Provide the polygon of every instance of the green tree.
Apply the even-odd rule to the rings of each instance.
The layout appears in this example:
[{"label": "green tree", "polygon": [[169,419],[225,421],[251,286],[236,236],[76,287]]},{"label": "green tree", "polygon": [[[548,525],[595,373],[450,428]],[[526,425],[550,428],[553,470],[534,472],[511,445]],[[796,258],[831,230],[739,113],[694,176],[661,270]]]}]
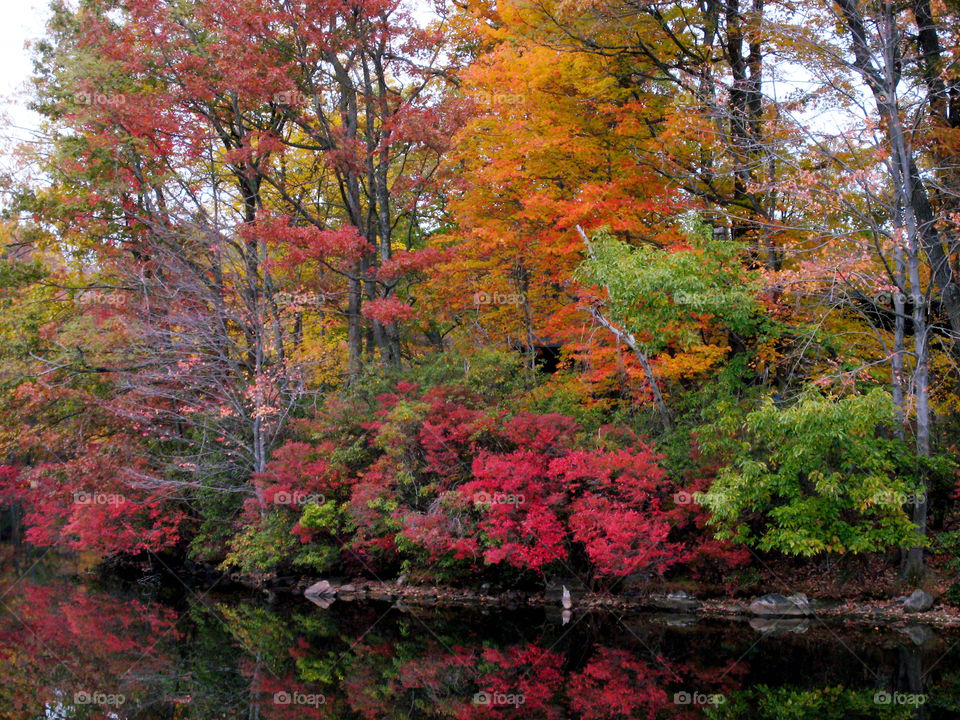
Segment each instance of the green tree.
[{"label": "green tree", "polygon": [[755,295],[758,289],[753,274],[744,269],[743,257],[746,248],[730,241],[715,239],[710,228],[689,215],[684,228],[689,246],[683,249],[668,249],[650,245],[635,246],[616,239],[603,229],[592,240],[580,229],[589,256],[575,275],[580,282],[603,289],[602,297],[589,298],[589,308],[595,320],[628,346],[644,370],[666,429],[670,427],[670,413],[650,361],[650,357],[673,345],[685,350],[700,342],[705,321],[719,322],[730,333],[740,336],[752,334],[759,328],[761,318]]},{"label": "green tree", "polygon": [[715,438],[707,443],[707,451],[725,454],[729,462],[700,501],[711,511],[720,538],[731,539],[765,550],[808,556],[826,552],[871,552],[918,542],[918,532],[903,507],[923,488],[916,478],[919,461],[892,432],[895,421],[893,401],[889,393],[881,389],[837,400],[810,392],[790,407],[779,407],[771,398],[760,408],[748,414],[742,424],[730,414],[701,434]]}]

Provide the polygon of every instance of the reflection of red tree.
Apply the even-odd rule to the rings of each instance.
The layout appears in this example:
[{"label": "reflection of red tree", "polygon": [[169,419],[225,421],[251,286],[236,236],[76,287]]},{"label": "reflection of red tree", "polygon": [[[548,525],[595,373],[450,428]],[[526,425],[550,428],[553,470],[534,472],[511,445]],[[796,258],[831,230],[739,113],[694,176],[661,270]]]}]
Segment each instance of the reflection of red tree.
[{"label": "reflection of red tree", "polygon": [[344,716],[344,708],[342,700],[298,681],[294,670],[280,677],[262,667],[252,668],[247,667],[247,672],[252,671],[251,693],[259,698],[258,707],[260,717],[270,720],[297,720],[301,718],[318,720]]},{"label": "reflection of red tree", "polygon": [[[385,642],[355,647],[345,665],[350,668],[335,692],[342,693],[342,705],[328,697],[327,708],[348,707],[366,720],[382,720],[396,716],[396,708],[421,708],[423,717],[463,720],[488,720],[494,718],[529,718],[535,720],[559,720],[574,716],[580,720],[639,720],[665,716],[679,718],[702,718],[701,709],[672,704],[675,690],[728,694],[739,686],[737,678],[747,671],[740,662],[702,669],[683,662],[667,662],[663,657],[651,658],[630,650],[596,646],[583,668],[569,673],[564,671],[565,655],[533,643],[519,643],[500,648],[451,646],[430,642],[425,647],[407,643]],[[412,649],[420,652],[413,657],[401,657]]]},{"label": "reflection of red tree", "polygon": [[[495,698],[501,695],[509,702],[505,705],[480,705],[472,703],[456,716],[461,720],[475,720],[498,717],[535,718],[546,720],[558,719],[565,717],[555,697],[563,684],[562,666],[564,661],[563,655],[530,643],[525,643],[510,646],[502,650],[486,649],[481,654],[482,661],[480,667],[485,669],[478,679],[479,691],[489,693]],[[523,699],[522,704],[509,705],[510,697]],[[492,663],[495,669],[485,670]]]},{"label": "reflection of red tree", "polygon": [[599,647],[585,667],[579,672],[573,674],[568,678],[567,691],[571,709],[575,710],[583,720],[612,720],[622,718],[653,718],[671,702],[665,686],[676,675],[664,664],[654,665],[636,659],[632,654],[625,651]]},{"label": "reflection of red tree", "polygon": [[159,648],[163,642],[176,640],[175,615],[171,609],[145,605],[135,600],[118,598],[62,583],[40,586],[25,578],[4,598],[5,610],[0,616],[0,673],[4,678],[0,699],[8,714],[0,713],[0,717],[23,717],[28,714],[16,714],[15,709],[36,711],[46,705],[72,704],[74,693],[79,691],[123,694],[130,703],[136,694],[146,691],[142,678],[158,675],[170,662]]}]

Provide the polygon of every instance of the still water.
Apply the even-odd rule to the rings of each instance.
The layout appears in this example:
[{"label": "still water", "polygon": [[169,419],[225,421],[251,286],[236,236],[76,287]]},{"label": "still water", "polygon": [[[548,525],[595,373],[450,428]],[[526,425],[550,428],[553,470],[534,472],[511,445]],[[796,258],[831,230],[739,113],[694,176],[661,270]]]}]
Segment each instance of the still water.
[{"label": "still water", "polygon": [[495,612],[404,609],[384,603],[335,603],[325,611],[301,599],[276,600],[257,593],[193,587],[157,575],[122,579],[84,568],[74,559],[4,554],[0,584],[0,718],[141,718],[145,719],[402,718],[621,720],[628,718],[832,719],[853,718],[959,718],[960,710],[960,636],[919,626],[904,628],[851,628],[814,621],[765,622],[712,622],[668,615],[573,614],[565,623],[558,612]]}]

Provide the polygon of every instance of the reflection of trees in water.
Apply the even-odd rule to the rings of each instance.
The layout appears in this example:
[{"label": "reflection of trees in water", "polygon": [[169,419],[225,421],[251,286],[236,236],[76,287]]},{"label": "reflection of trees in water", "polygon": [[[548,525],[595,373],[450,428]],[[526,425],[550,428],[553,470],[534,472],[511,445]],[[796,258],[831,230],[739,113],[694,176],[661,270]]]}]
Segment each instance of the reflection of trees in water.
[{"label": "reflection of trees in water", "polygon": [[[930,720],[956,716],[960,678],[954,654],[941,658],[951,644],[926,632],[872,635],[811,625],[802,632],[761,636],[745,625],[701,623],[683,628],[675,617],[622,619],[604,615],[575,616],[565,626],[536,612],[482,614],[435,609],[428,613],[402,613],[382,605],[335,605],[325,612],[302,604],[267,606],[262,599],[215,598],[185,591],[175,606],[146,602],[131,592],[102,592],[47,573],[40,581],[29,578],[11,586],[2,601],[9,609],[0,620],[0,718],[36,718],[46,710],[48,716],[165,719],[291,718],[440,719],[529,718],[547,720],[621,720],[625,718],[737,718],[817,720],[882,717]],[[878,707],[873,698],[878,690],[928,696],[926,705]],[[75,692],[124,695],[121,708],[74,704]],[[723,696],[724,704],[697,704],[696,699]]]},{"label": "reflection of trees in water", "polygon": [[[428,717],[474,719],[493,717],[612,719],[699,716],[673,703],[673,692],[679,687],[709,688],[710,692],[732,692],[747,667],[720,652],[716,661],[703,666],[691,646],[684,650],[685,657],[669,655],[666,628],[627,630],[610,618],[586,617],[567,627],[543,622],[541,614],[508,616],[444,613],[423,617],[394,613],[364,633],[376,614],[359,623],[348,613],[338,617],[340,636],[301,637],[294,651],[295,669],[287,665],[288,676],[260,674],[264,694],[325,692],[325,704],[313,713],[298,716],[382,718]],[[295,717],[291,708],[283,708],[268,717]],[[361,638],[354,644],[343,644],[348,638]]]},{"label": "reflection of trees in water", "polygon": [[[178,641],[177,614],[170,608],[145,604],[135,598],[104,595],[62,580],[48,580],[41,584],[28,577],[16,582],[5,582],[0,616],[0,718],[20,718],[68,714],[73,717],[95,717],[108,710],[118,711],[135,705],[159,683],[167,680],[171,664],[159,647]],[[65,709],[75,706],[70,713]]]},{"label": "reflection of trees in water", "polygon": [[[569,626],[544,622],[542,614],[488,615],[436,611],[426,615],[391,614],[382,619],[380,607],[336,606],[324,613],[308,613],[292,619],[277,612],[278,625],[302,631],[273,672],[260,672],[260,687],[266,698],[277,692],[323,693],[325,702],[319,708],[261,706],[262,717],[454,718],[468,720],[498,717],[600,720],[628,718],[737,718],[819,720],[834,718],[937,718],[945,698],[953,698],[950,675],[934,681],[924,675],[950,645],[930,637],[919,647],[907,635],[869,634],[811,626],[801,633],[761,638],[745,626],[701,624],[685,628],[667,627],[675,618],[624,620],[599,615],[576,618]],[[927,707],[879,707],[874,696],[888,677],[891,691],[909,692],[921,687],[928,697]],[[723,705],[676,704],[678,692],[697,697],[724,696]],[[281,637],[280,631],[265,632],[266,614],[249,611],[260,638]],[[282,658],[281,651],[260,646],[258,657]],[[950,656],[941,662],[949,668]]]}]

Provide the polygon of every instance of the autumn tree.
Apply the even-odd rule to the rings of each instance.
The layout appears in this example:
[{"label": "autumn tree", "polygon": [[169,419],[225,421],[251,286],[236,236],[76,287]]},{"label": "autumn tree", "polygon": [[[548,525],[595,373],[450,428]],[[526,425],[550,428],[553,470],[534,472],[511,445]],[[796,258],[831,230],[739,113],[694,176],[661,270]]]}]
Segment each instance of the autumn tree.
[{"label": "autumn tree", "polygon": [[525,351],[531,372],[543,347],[563,347],[592,367],[597,386],[614,386],[635,367],[633,360],[619,361],[617,343],[591,344],[593,320],[574,303],[573,272],[583,258],[584,246],[575,228],[579,224],[592,231],[603,224],[628,242],[670,245],[678,239],[673,225],[660,220],[684,207],[684,201],[638,160],[636,149],[650,140],[649,128],[637,119],[643,114],[659,115],[662,99],[653,87],[632,88],[620,84],[609,61],[598,55],[569,53],[543,44],[529,34],[533,28],[548,34],[550,24],[533,8],[510,3],[497,7],[494,19],[471,15],[470,30],[478,35],[478,56],[463,76],[459,91],[473,113],[456,140],[447,164],[458,179],[449,191],[451,227],[437,239],[450,249],[449,259],[437,268],[427,301],[443,321],[447,347],[462,351],[491,342]]},{"label": "autumn tree", "polygon": [[[791,54],[818,81],[819,90],[835,100],[833,131],[813,126],[802,115],[793,121],[806,126],[808,158],[831,179],[826,184],[809,172],[788,183],[787,194],[802,184],[808,196],[832,197],[832,205],[845,208],[844,230],[832,229],[834,247],[849,243],[852,261],[833,275],[849,287],[850,305],[883,344],[899,419],[912,428],[917,457],[926,459],[935,451],[932,424],[938,379],[932,369],[937,357],[956,357],[959,297],[953,267],[957,246],[950,241],[955,187],[951,187],[952,164],[947,158],[948,150],[938,150],[930,139],[950,130],[950,76],[943,65],[940,22],[927,3],[864,3],[841,0],[818,8],[834,17],[837,25],[819,28],[803,23],[803,10],[781,35],[791,42]],[[916,494],[912,521],[923,530],[927,525],[929,492]],[[903,571],[914,576],[922,570],[922,551],[919,544],[910,551]]]},{"label": "autumn tree", "polygon": [[737,241],[750,240],[754,246],[754,262],[774,270],[782,263],[782,253],[777,246],[782,233],[776,207],[776,195],[767,190],[766,181],[778,172],[778,152],[784,140],[779,135],[775,108],[763,91],[770,72],[766,56],[773,50],[769,28],[782,11],[778,4],[757,0],[725,0],[650,2],[625,2],[539,3],[525,9],[527,24],[522,30],[529,42],[563,51],[603,58],[605,70],[616,84],[633,97],[655,96],[657,111],[634,105],[638,121],[650,135],[648,141],[631,147],[634,162],[698,200],[711,214],[711,221]]},{"label": "autumn tree", "polygon": [[[207,497],[209,520],[235,509],[245,494],[264,502],[248,479],[263,471],[289,420],[311,388],[314,345],[345,348],[347,377],[356,378],[365,354],[376,352],[387,366],[400,362],[399,323],[414,312],[401,292],[436,255],[419,252],[434,205],[431,185],[450,130],[439,104],[445,83],[439,63],[444,40],[441,27],[418,29],[401,4],[292,8],[284,4],[137,2],[128,4],[84,2],[77,9],[56,6],[48,38],[39,48],[36,107],[48,118],[52,150],[45,162],[52,181],[22,204],[53,229],[60,251],[85,267],[70,289],[78,293],[95,291],[122,332],[113,357],[78,350],[71,358],[40,357],[41,364],[67,374],[99,375],[115,388],[104,407],[144,440],[155,462],[135,474],[134,483],[171,492],[183,502]],[[343,368],[327,361],[327,383],[337,383]]]}]

